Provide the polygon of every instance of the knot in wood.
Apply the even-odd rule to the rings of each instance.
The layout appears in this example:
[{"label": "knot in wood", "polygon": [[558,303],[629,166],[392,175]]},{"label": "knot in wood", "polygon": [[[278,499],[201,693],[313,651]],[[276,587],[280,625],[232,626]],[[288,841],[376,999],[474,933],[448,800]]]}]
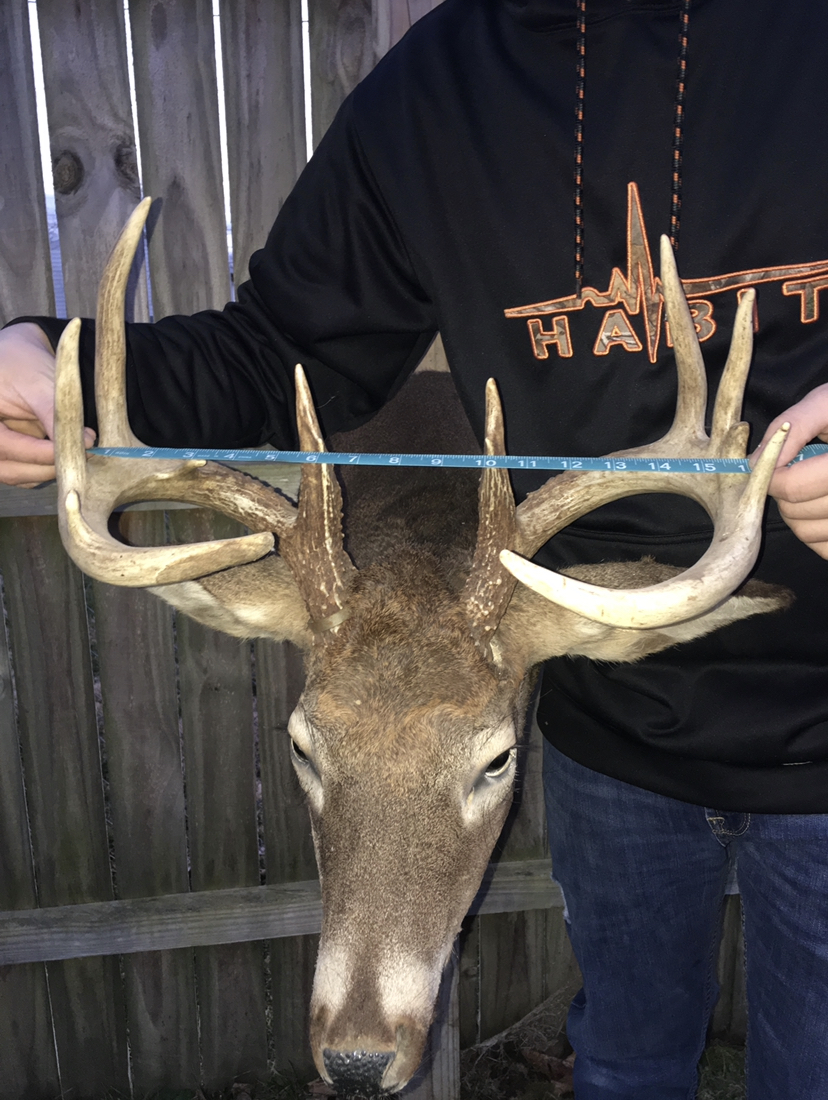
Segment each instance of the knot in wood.
[{"label": "knot in wood", "polygon": [[128,140],[123,140],[116,145],[113,154],[113,158],[116,174],[132,190],[137,189],[139,181],[138,175],[136,151],[134,143]]},{"label": "knot in wood", "polygon": [[84,179],[85,171],[83,164],[77,154],[70,150],[65,149],[56,154],[53,160],[53,180],[55,192],[62,195],[69,195],[75,193],[80,187]]}]

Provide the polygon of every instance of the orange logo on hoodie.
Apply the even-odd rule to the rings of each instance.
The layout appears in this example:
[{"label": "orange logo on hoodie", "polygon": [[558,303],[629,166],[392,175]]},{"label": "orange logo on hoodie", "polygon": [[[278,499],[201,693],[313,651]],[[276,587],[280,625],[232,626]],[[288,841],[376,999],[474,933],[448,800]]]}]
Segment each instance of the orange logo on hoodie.
[{"label": "orange logo on hoodie", "polygon": [[[627,252],[626,274],[613,267],[607,291],[585,286],[579,294],[504,310],[506,318],[525,318],[534,355],[538,359],[547,359],[553,346],[560,357],[571,357],[573,352],[567,314],[582,309],[588,302],[596,307],[607,307],[593,349],[595,355],[605,355],[617,345],[629,351],[642,351],[644,346],[632,326],[631,317],[642,314],[647,351],[650,362],[655,362],[662,331],[663,301],[659,279],[655,274],[646,233],[637,185],[631,182],[628,186]],[[800,296],[800,318],[803,323],[811,323],[819,318],[819,292],[828,287],[828,260],[806,264],[743,271],[702,279],[682,279],[700,342],[709,339],[716,330],[713,304],[708,297],[733,289],[739,291],[763,283],[781,282],[784,296]],[[665,325],[666,343],[670,344],[669,331]]]}]

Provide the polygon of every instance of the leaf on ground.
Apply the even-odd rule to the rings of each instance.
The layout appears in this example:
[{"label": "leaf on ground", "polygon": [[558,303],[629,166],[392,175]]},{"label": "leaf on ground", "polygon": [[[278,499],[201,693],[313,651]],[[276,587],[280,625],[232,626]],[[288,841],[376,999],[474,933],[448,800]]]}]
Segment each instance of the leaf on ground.
[{"label": "leaf on ground", "polygon": [[548,1078],[551,1084],[553,1094],[560,1095],[571,1091],[573,1087],[573,1067],[574,1055],[564,1060],[529,1047],[522,1047],[519,1052],[524,1061],[536,1072]]},{"label": "leaf on ground", "polygon": [[308,1092],[315,1097],[336,1097],[336,1090],[321,1079],[317,1079],[309,1083],[308,1088]]}]

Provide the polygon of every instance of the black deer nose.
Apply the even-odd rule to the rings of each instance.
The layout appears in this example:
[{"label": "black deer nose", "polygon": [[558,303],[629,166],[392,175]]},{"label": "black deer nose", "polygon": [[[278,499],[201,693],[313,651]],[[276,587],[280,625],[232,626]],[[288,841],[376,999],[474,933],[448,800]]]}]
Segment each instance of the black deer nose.
[{"label": "black deer nose", "polygon": [[380,1089],[380,1082],[387,1067],[395,1056],[393,1051],[384,1052],[352,1051],[337,1051],[326,1048],[323,1052],[323,1063],[333,1085],[337,1092],[350,1093],[377,1094]]}]

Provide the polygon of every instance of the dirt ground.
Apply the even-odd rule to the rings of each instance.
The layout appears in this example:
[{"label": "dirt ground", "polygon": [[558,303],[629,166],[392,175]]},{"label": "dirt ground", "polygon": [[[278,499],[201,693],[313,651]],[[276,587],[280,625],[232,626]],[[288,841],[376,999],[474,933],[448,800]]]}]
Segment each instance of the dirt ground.
[{"label": "dirt ground", "polygon": [[[560,1029],[562,1012],[560,1003],[547,1002],[506,1032],[461,1054],[461,1077],[460,1100],[564,1100],[575,1097],[572,1088],[572,1066],[574,1057],[565,1035]],[[700,1066],[700,1082],[697,1100],[745,1100],[744,1067],[744,1049],[716,1042],[707,1049]],[[230,1095],[222,1100],[297,1100],[342,1100],[320,1081],[305,1085],[286,1077],[248,1090],[246,1086],[236,1085]],[[190,1100],[190,1096],[162,1097],[158,1100]]]},{"label": "dirt ground", "polygon": [[[574,1097],[572,1089],[572,1068],[574,1057],[564,1033],[560,1031],[561,1007],[559,1003],[547,1002],[507,1031],[485,1043],[462,1052],[460,1100],[567,1100]],[[366,1100],[360,1097],[338,1097],[321,1081],[307,1083],[289,1075],[276,1074],[270,1082],[253,1085],[239,1083],[223,1093],[206,1095],[200,1091],[162,1090],[146,1100]],[[697,1100],[745,1100],[744,1049],[716,1041],[707,1049],[700,1065],[700,1081]],[[106,1100],[116,1100],[114,1094]]]},{"label": "dirt ground", "polygon": [[[572,1098],[572,1066],[574,1058],[564,1032],[559,1029],[562,1016],[560,1005],[549,1002],[494,1040],[463,1052],[461,1056],[461,1100],[552,1100]],[[700,1067],[700,1082],[697,1100],[745,1100],[744,1067],[744,1049],[716,1043],[707,1048]]]}]

